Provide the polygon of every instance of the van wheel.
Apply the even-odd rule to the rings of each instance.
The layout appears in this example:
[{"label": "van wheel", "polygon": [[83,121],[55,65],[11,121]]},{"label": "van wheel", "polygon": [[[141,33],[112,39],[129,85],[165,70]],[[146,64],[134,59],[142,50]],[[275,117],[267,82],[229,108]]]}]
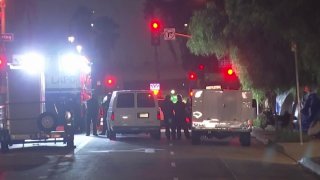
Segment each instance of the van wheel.
[{"label": "van wheel", "polygon": [[38,126],[39,129],[47,133],[48,133],[56,129],[57,125],[57,116],[56,118],[55,114],[47,112],[45,112],[41,114],[40,115],[37,122]]},{"label": "van wheel", "polygon": [[241,145],[244,146],[250,146],[251,144],[251,137],[250,132],[245,132],[247,133],[241,133],[239,139]]},{"label": "van wheel", "polygon": [[116,133],[114,131],[110,130],[109,133],[109,138],[110,140],[114,140],[115,142],[116,138]]},{"label": "van wheel", "polygon": [[150,134],[152,138],[157,139],[155,140],[160,140],[161,138],[161,131],[159,130],[154,132],[153,132]]},{"label": "van wheel", "polygon": [[3,141],[1,143],[1,152],[4,153],[8,152],[9,150],[9,144],[7,142]]},{"label": "van wheel", "polygon": [[199,145],[201,142],[201,138],[200,140],[201,135],[200,134],[196,132],[192,132],[191,139],[192,145]]}]

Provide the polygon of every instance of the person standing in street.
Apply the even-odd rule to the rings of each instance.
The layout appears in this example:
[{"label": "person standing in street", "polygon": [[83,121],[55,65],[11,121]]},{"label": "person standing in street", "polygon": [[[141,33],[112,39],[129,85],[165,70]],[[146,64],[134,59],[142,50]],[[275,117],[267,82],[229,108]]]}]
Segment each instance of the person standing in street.
[{"label": "person standing in street", "polygon": [[186,102],[186,120],[187,128],[190,129],[191,129],[192,125],[192,102],[191,98],[188,98]]},{"label": "person standing in street", "polygon": [[176,139],[176,131],[174,119],[174,105],[171,99],[170,95],[166,95],[165,99],[161,108],[162,111],[164,115],[165,135],[169,141],[171,139],[169,138]]},{"label": "person standing in street", "polygon": [[181,129],[185,130],[184,131],[185,136],[188,140],[190,137],[190,136],[187,125],[186,120],[186,106],[184,102],[182,101],[182,97],[179,93],[179,95],[177,95],[177,101],[175,105],[174,103],[174,109],[176,125],[177,133],[177,139],[181,139]]},{"label": "person standing in street", "polygon": [[102,103],[103,113],[103,122],[102,133],[101,131],[100,135],[106,135],[107,127],[108,129],[106,118],[107,118],[107,114],[109,106],[110,100],[110,96],[109,98],[107,94],[103,99]]},{"label": "person standing in street", "polygon": [[95,93],[93,93],[91,98],[87,101],[87,110],[86,127],[86,135],[89,136],[90,134],[90,127],[92,123],[92,134],[96,136],[97,136],[97,125],[99,109],[99,103],[97,97]]}]

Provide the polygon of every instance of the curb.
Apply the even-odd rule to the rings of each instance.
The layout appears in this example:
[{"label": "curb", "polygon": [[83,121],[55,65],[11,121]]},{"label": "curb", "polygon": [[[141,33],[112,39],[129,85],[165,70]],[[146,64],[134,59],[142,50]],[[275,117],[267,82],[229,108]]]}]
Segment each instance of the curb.
[{"label": "curb", "polygon": [[315,163],[309,158],[303,158],[297,162],[302,165],[304,167],[311,171],[317,175],[320,176],[320,165]]},{"label": "curb", "polygon": [[297,160],[292,157],[285,151],[285,147],[275,142],[272,142],[271,140],[264,137],[262,137],[254,133],[252,133],[251,136],[255,138],[259,141],[263,143],[265,145],[269,145],[274,143],[276,146],[276,150],[281,153],[285,155],[291,159],[295,161],[303,167],[319,176],[320,176],[320,165],[314,162],[309,158],[304,157],[299,160]]}]

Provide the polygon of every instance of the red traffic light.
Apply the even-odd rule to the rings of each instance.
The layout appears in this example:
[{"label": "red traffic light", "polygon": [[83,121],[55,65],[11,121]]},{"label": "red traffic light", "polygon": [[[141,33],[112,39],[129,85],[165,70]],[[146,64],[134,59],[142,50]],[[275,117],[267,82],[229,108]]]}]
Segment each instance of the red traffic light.
[{"label": "red traffic light", "polygon": [[228,68],[227,70],[227,74],[230,75],[230,76],[234,74],[234,72],[232,68]]},{"label": "red traffic light", "polygon": [[203,69],[204,71],[205,66],[203,64],[199,64],[198,67],[198,69],[202,71]]},{"label": "red traffic light", "polygon": [[151,28],[151,31],[154,32],[159,32],[161,27],[161,24],[159,20],[157,19],[152,19],[150,24]]},{"label": "red traffic light", "polygon": [[114,87],[116,83],[116,78],[113,76],[108,76],[106,77],[104,83],[105,81],[104,85],[105,83],[105,86],[110,87]]},{"label": "red traffic light", "polygon": [[189,72],[188,76],[189,80],[196,80],[197,78],[197,74],[194,72]]},{"label": "red traffic light", "polygon": [[0,54],[0,70],[4,70],[6,67],[7,60],[5,59],[7,59],[5,55],[4,54]]}]

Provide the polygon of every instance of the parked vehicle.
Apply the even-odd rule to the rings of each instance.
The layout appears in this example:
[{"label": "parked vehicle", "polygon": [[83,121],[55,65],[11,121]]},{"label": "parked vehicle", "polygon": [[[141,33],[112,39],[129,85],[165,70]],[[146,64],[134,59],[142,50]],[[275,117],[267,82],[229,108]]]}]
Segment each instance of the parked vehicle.
[{"label": "parked vehicle", "polygon": [[[1,149],[3,153],[9,150],[9,145],[39,142],[61,142],[66,143],[68,147],[74,147],[73,116],[71,109],[67,107],[60,111],[46,111],[49,109],[46,103],[44,87],[44,77],[43,73],[28,74],[24,69],[9,69],[7,73],[7,103],[5,106],[6,111],[5,116],[2,120],[1,135],[0,139],[1,141]],[[62,118],[58,118],[60,114],[62,114]]]},{"label": "parked vehicle", "polygon": [[161,134],[160,129],[160,111],[158,106],[158,102],[156,98],[151,91],[147,90],[121,90],[119,91],[114,91],[112,94],[107,114],[107,120],[108,128],[107,132],[110,139],[115,140],[117,133],[130,133],[128,134],[137,133],[149,133],[152,137],[156,139],[160,139]]},{"label": "parked vehicle", "polygon": [[252,97],[252,93],[248,91],[234,90],[225,90],[203,89],[197,89],[193,90],[192,105],[192,144],[199,144],[201,141],[201,137],[205,137],[210,138],[214,137],[219,138],[223,138],[231,136],[239,136],[239,140],[242,146],[249,146],[251,143],[251,138],[250,133],[252,130],[252,124],[253,120],[256,116],[256,104]]},{"label": "parked vehicle", "polygon": [[91,69],[89,60],[82,55],[70,53],[51,59],[45,57],[39,54],[32,53],[24,54],[14,55],[8,65],[6,76],[7,81],[6,86],[6,103],[2,105],[1,112],[5,112],[0,120],[0,134],[1,150],[7,152],[9,145],[39,142],[63,142],[69,147],[74,147],[74,141],[75,119],[78,119],[78,127],[81,119],[85,116],[81,109],[83,100],[85,101],[87,93],[83,90],[88,90],[87,86],[89,74]]}]

